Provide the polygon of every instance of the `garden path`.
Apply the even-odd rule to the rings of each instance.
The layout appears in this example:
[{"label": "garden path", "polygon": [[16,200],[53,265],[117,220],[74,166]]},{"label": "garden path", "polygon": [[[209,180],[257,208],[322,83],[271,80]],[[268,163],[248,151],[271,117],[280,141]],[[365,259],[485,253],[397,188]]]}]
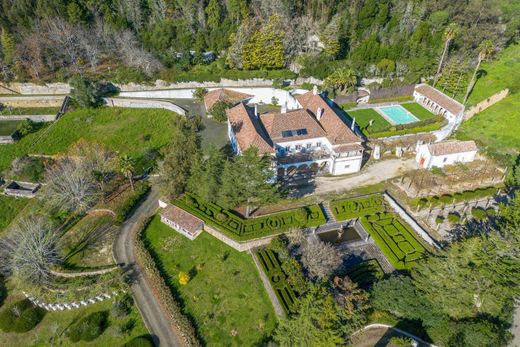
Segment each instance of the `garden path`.
[{"label": "garden path", "polygon": [[360,173],[352,175],[340,177],[318,177],[316,180],[316,187],[314,191],[317,195],[343,191],[364,186],[372,185],[384,181],[400,176],[406,172],[417,169],[417,165],[414,158],[383,160],[375,163],[362,170]]},{"label": "garden path", "polygon": [[183,346],[182,340],[178,337],[169,322],[169,320],[155,296],[150,286],[144,278],[142,270],[136,266],[136,261],[133,241],[133,235],[139,228],[141,217],[151,215],[158,207],[158,194],[153,189],[147,197],[133,214],[126,222],[122,224],[120,230],[114,243],[114,257],[118,263],[131,267],[134,272],[135,280],[132,284],[131,287],[135,301],[143,320],[153,339],[156,346],[165,347],[176,347]]}]

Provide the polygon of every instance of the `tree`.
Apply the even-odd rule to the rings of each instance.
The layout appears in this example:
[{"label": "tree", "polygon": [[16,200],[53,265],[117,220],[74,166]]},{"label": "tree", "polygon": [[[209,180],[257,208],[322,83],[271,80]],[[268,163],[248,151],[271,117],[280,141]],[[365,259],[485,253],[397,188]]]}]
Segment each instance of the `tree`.
[{"label": "tree", "polygon": [[446,54],[448,52],[451,41],[453,40],[456,35],[458,31],[458,27],[456,23],[452,23],[445,29],[444,34],[444,47],[439,63],[435,77],[434,81],[433,86],[435,86],[437,82],[440,75]]},{"label": "tree", "polygon": [[221,14],[222,10],[220,5],[219,0],[209,0],[209,2],[205,9],[205,14],[206,12],[207,18],[206,23],[209,30],[215,30],[220,26],[221,22]]},{"label": "tree", "polygon": [[332,346],[346,346],[345,334],[352,331],[352,327],[348,325],[348,318],[344,310],[336,304],[330,293],[321,285],[312,285],[308,293],[299,299],[297,313],[291,316],[287,319],[280,320],[278,325],[274,333],[274,340],[280,347],[291,346],[315,346],[319,347]]},{"label": "tree", "polygon": [[226,110],[232,107],[234,105],[231,103],[226,101],[220,100],[216,102],[215,103],[208,112],[212,117],[215,120],[219,122],[225,122],[227,121],[227,117]]},{"label": "tree", "polygon": [[253,32],[248,42],[243,45],[242,54],[242,62],[243,68],[249,70],[265,68],[266,69],[278,69],[283,67],[285,63],[285,51],[283,43],[284,33],[280,25],[279,17],[273,15],[262,28]]},{"label": "tree", "polygon": [[333,281],[333,290],[334,297],[339,306],[343,308],[350,319],[357,326],[359,326],[365,322],[366,318],[365,314],[369,307],[368,303],[369,295],[347,276],[343,278],[335,277]]},{"label": "tree", "polygon": [[466,104],[468,98],[476,82],[477,73],[480,67],[481,62],[486,59],[493,54],[495,46],[491,40],[485,40],[479,45],[478,52],[479,50],[477,64],[475,68],[470,82],[467,89],[463,102],[463,104]]},{"label": "tree", "polygon": [[180,119],[174,124],[172,134],[172,142],[163,151],[164,159],[160,166],[160,184],[167,195],[172,198],[176,197],[184,192],[191,174],[191,168],[194,162],[200,158],[200,138],[197,134],[198,126],[197,119]]},{"label": "tree", "polygon": [[233,208],[244,203],[246,204],[246,217],[249,217],[249,213],[252,206],[258,206],[266,203],[276,201],[279,197],[278,186],[272,182],[273,177],[272,164],[270,157],[258,154],[258,148],[250,147],[241,154],[225,164],[222,179],[222,187],[220,195],[220,200],[225,208]]},{"label": "tree", "polygon": [[15,42],[13,36],[3,27],[0,34],[0,44],[1,48],[0,52],[4,63],[9,66],[13,64],[15,59]]},{"label": "tree", "polygon": [[301,256],[301,261],[303,265],[307,270],[310,278],[321,280],[338,268],[341,263],[341,255],[335,247],[314,237],[308,237],[303,230],[296,230],[290,237],[292,244],[298,247],[297,251]]},{"label": "tree", "polygon": [[129,156],[125,154],[125,155],[119,157],[119,167],[120,171],[129,181],[132,191],[134,191],[133,176],[135,168],[135,163],[133,159]]},{"label": "tree", "polygon": [[100,190],[93,177],[88,170],[84,162],[81,158],[75,158],[65,157],[59,159],[55,164],[48,169],[46,173],[47,179],[47,185],[44,192],[43,199],[52,206],[62,211],[82,213],[87,211],[97,200],[100,195]]},{"label": "tree", "polygon": [[325,87],[329,87],[334,89],[334,90],[338,89],[341,91],[349,90],[354,87],[357,83],[357,77],[354,73],[352,69],[348,68],[341,68],[336,70],[325,79],[324,83]]},{"label": "tree", "polygon": [[86,77],[80,76],[78,75],[70,80],[71,90],[71,97],[82,107],[97,107],[103,104],[103,100],[101,90],[98,84]]},{"label": "tree", "polygon": [[61,262],[58,250],[58,234],[47,221],[40,217],[31,216],[23,219],[15,226],[12,232],[0,240],[0,272],[4,275],[12,275],[22,282],[26,282],[30,284],[39,285],[47,283],[51,276],[51,271],[52,267]]},{"label": "tree", "polygon": [[197,160],[194,160],[191,170],[190,177],[188,181],[188,190],[207,202],[217,202],[221,185],[222,175],[225,163],[224,154],[214,146],[210,146],[205,156]]},{"label": "tree", "polygon": [[203,102],[205,96],[208,92],[209,91],[205,88],[201,87],[196,87],[193,93],[193,97],[197,100],[201,102]]}]

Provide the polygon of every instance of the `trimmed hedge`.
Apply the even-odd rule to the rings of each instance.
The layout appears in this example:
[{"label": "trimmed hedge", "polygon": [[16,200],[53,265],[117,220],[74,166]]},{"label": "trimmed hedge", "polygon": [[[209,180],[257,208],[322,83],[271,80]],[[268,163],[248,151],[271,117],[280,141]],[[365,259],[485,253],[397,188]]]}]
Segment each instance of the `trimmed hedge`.
[{"label": "trimmed hedge", "polygon": [[5,332],[25,333],[31,330],[38,325],[43,318],[46,312],[45,310],[33,305],[27,298],[10,305],[0,312],[0,329]]},{"label": "trimmed hedge", "polygon": [[90,314],[90,315],[80,318],[78,321],[68,328],[65,334],[71,342],[88,341],[86,342],[92,341],[101,335],[105,330],[108,326],[108,311],[99,311]]},{"label": "trimmed hedge", "polygon": [[153,293],[159,300],[170,321],[170,322],[182,336],[186,345],[197,347],[201,345],[197,337],[195,329],[190,320],[183,314],[181,306],[173,295],[171,290],[158,268],[153,258],[146,247],[142,239],[142,234],[151,219],[145,218],[140,221],[141,224],[138,232],[134,234],[133,242],[138,265],[144,269],[145,278],[149,283],[152,288]]},{"label": "trimmed hedge", "polygon": [[274,251],[268,247],[257,251],[257,255],[264,271],[270,282],[285,312],[288,314],[296,312],[297,295],[289,283],[287,282],[288,276],[282,269],[282,263]]},{"label": "trimmed hedge", "polygon": [[369,216],[361,217],[361,223],[365,229],[371,236],[393,266],[398,270],[404,270],[412,268],[418,260],[424,257],[426,250],[413,235],[413,231],[409,230],[404,223],[399,220],[396,216],[390,213],[379,213]]},{"label": "trimmed hedge", "polygon": [[206,203],[194,195],[190,194],[185,194],[182,198],[175,200],[173,204],[191,213],[201,219],[207,224],[221,231],[230,237],[239,241],[244,241],[285,232],[293,228],[300,228],[317,226],[327,223],[319,205],[315,205],[274,213],[269,215],[253,218],[245,219],[238,216],[232,212],[212,203]]},{"label": "trimmed hedge", "polygon": [[432,196],[419,198],[414,201],[415,206],[419,208],[429,207],[430,205],[435,206],[442,204],[449,204],[453,202],[461,202],[471,200],[478,199],[490,196],[496,194],[499,188],[491,186],[489,187],[455,193],[453,195],[447,194],[439,196]]},{"label": "trimmed hedge", "polygon": [[430,125],[438,125],[444,122],[444,118],[441,116],[434,116],[436,117],[429,118],[422,120],[410,123],[406,123],[388,126],[388,127],[381,129],[372,133],[368,128],[367,133],[371,136],[374,134],[385,132],[397,132],[405,130],[409,130],[413,129],[420,128]]},{"label": "trimmed hedge", "polygon": [[332,213],[338,221],[352,219],[374,214],[375,213],[385,211],[385,204],[384,197],[380,194],[375,194],[365,197],[350,199],[346,199],[331,201],[329,205]]},{"label": "trimmed hedge", "polygon": [[369,134],[366,135],[373,138],[379,138],[395,136],[416,133],[425,132],[429,132],[437,130],[443,126],[445,122],[440,122],[442,123],[437,122],[429,124],[424,124],[420,126],[421,122],[415,122],[413,123],[409,123],[410,125],[414,124],[414,127],[408,128],[403,129],[399,130],[395,126],[395,130],[381,131]]},{"label": "trimmed hedge", "polygon": [[481,220],[487,217],[487,214],[485,210],[481,208],[472,208],[471,210],[471,214],[474,219]]}]

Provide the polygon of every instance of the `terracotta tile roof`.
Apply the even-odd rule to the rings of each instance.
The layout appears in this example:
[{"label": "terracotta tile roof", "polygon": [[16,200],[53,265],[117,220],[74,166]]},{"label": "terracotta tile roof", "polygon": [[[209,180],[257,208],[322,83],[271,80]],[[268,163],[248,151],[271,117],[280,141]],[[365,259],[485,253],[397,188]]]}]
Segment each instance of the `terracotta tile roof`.
[{"label": "terracotta tile roof", "polygon": [[[266,130],[269,136],[273,142],[281,142],[298,140],[321,137],[326,137],[326,133],[309,111],[305,109],[300,109],[296,110],[292,110],[285,113],[278,113],[274,112],[262,114],[260,115],[260,119]],[[301,129],[305,129],[304,133],[286,137],[282,136],[284,131],[295,131]]]},{"label": "terracotta tile roof", "polygon": [[452,114],[457,115],[464,110],[464,105],[463,105],[452,98],[448,96],[436,89],[426,84],[420,84],[415,87],[415,91],[423,95],[445,109]]},{"label": "terracotta tile roof", "polygon": [[315,94],[311,91],[296,97],[297,101],[303,106],[301,107],[308,109],[316,118],[316,113],[319,107],[323,110],[322,116],[319,122],[327,134],[327,137],[333,146],[334,145],[352,143],[359,143],[361,141],[332,108],[323,97],[321,94]]},{"label": "terracotta tile roof", "polygon": [[170,205],[164,209],[161,214],[162,217],[168,219],[173,222],[180,226],[184,229],[191,234],[195,234],[203,227],[204,223],[202,220],[194,216],[188,212],[174,205]]},{"label": "terracotta tile roof", "polygon": [[251,146],[257,147],[260,154],[269,154],[274,153],[274,149],[261,127],[260,123],[250,108],[242,103],[239,103],[238,105],[226,111],[228,118],[241,150],[243,151],[247,149]]},{"label": "terracotta tile roof", "polygon": [[204,100],[206,110],[210,110],[217,101],[223,101],[235,104],[245,99],[253,97],[253,95],[248,94],[235,91],[228,89],[224,89],[220,88],[209,92],[205,95]]},{"label": "terracotta tile roof", "polygon": [[358,143],[354,144],[350,144],[338,145],[333,147],[334,151],[338,153],[343,152],[349,152],[361,150],[364,150],[364,147],[360,144],[356,144]]},{"label": "terracotta tile roof", "polygon": [[428,145],[428,149],[432,156],[448,155],[449,154],[470,152],[479,150],[478,149],[474,141],[454,141],[450,142],[444,142],[436,143]]}]

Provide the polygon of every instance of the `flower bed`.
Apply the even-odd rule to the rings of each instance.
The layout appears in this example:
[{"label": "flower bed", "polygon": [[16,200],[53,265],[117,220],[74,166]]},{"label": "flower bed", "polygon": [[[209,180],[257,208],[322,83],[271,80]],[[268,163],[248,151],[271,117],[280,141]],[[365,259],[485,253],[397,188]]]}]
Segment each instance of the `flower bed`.
[{"label": "flower bed", "polygon": [[270,235],[283,233],[293,228],[301,228],[321,225],[326,223],[323,213],[318,205],[313,205],[306,207],[284,211],[260,217],[247,219],[241,218],[230,211],[222,208],[216,204],[204,202],[195,196],[187,193],[185,196],[173,202],[173,204],[185,210],[202,219],[207,224],[216,228],[232,238],[241,241],[245,241]]},{"label": "flower bed", "polygon": [[357,218],[373,214],[379,212],[383,212],[385,209],[385,204],[384,197],[378,193],[370,196],[352,199],[347,199],[331,201],[330,204],[331,211],[336,219],[340,221]]},{"label": "flower bed", "polygon": [[425,248],[421,244],[413,235],[413,233],[401,220],[391,213],[382,212],[367,216],[361,218],[361,224],[371,236],[393,266],[398,270],[404,270],[412,268],[418,260],[423,258],[426,252]]},{"label": "flower bed", "polygon": [[282,264],[273,250],[268,248],[257,251],[258,257],[264,271],[270,282],[281,305],[287,314],[295,312],[297,297],[295,292],[291,286],[287,281],[288,276],[282,269]]}]

